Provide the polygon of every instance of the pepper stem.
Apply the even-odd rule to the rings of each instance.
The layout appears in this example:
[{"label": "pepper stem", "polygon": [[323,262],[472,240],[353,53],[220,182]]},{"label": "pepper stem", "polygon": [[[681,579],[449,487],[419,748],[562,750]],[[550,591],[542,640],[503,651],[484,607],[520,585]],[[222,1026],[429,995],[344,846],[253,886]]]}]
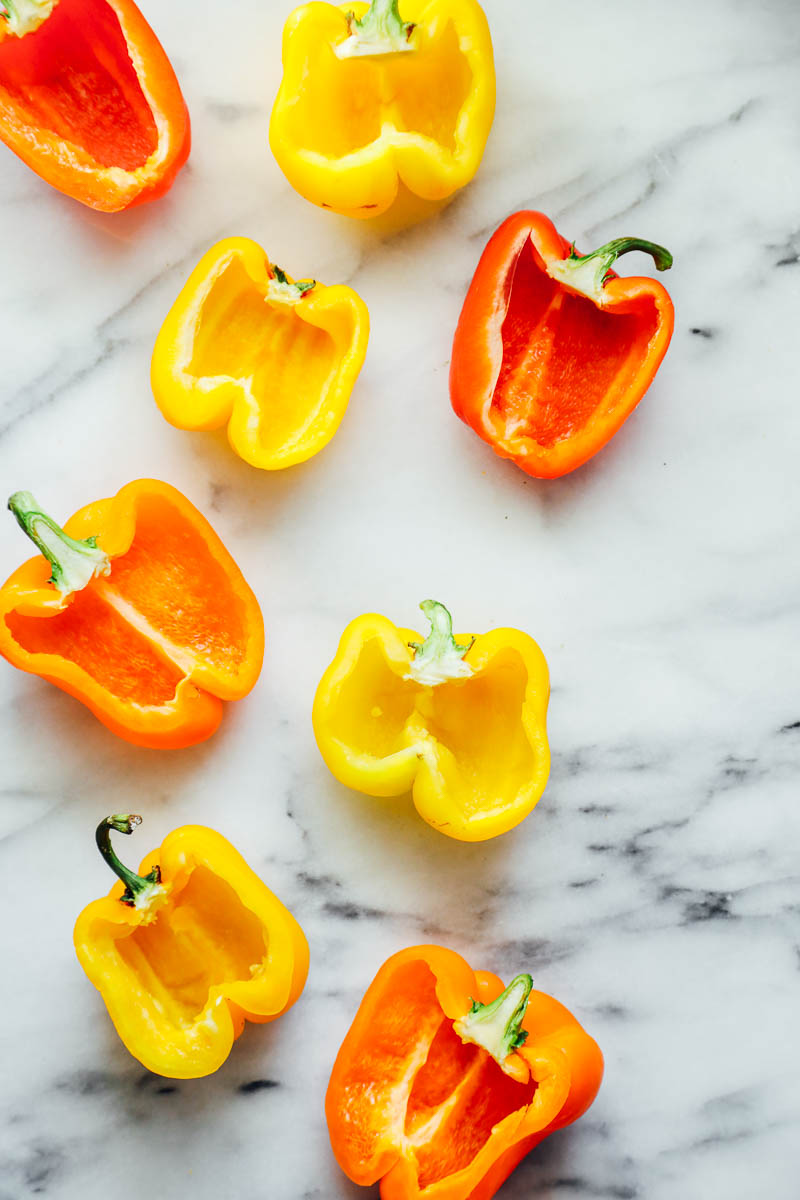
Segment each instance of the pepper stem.
[{"label": "pepper stem", "polygon": [[673,255],[663,246],[641,239],[624,237],[612,240],[596,250],[585,255],[578,255],[573,244],[566,258],[550,263],[547,270],[552,277],[597,301],[602,297],[602,291],[617,258],[632,251],[639,251],[651,255],[658,271],[669,270],[673,263]]},{"label": "pepper stem", "polygon": [[37,28],[48,17],[54,8],[55,0],[0,0],[0,18],[4,18],[11,34],[21,37]]},{"label": "pepper stem", "polygon": [[488,1051],[506,1073],[513,1074],[518,1073],[505,1065],[509,1055],[523,1044],[528,1036],[528,1031],[521,1029],[533,983],[532,977],[528,974],[520,974],[513,980],[497,999],[486,1005],[473,1001],[470,1012],[454,1022],[453,1028],[462,1041],[476,1044]]},{"label": "pepper stem", "polygon": [[399,12],[399,0],[373,0],[362,19],[357,19],[352,11],[347,14],[349,37],[335,47],[335,53],[341,58],[385,54],[413,50],[410,41],[415,25],[403,21]]},{"label": "pepper stem", "polygon": [[133,814],[116,814],[108,817],[101,821],[96,830],[96,842],[101,854],[111,869],[125,885],[125,892],[120,898],[121,902],[131,906],[140,907],[151,896],[153,891],[160,883],[160,868],[156,865],[147,876],[141,876],[133,872],[120,861],[113,849],[110,839],[111,830],[130,835],[142,822],[141,816]]},{"label": "pepper stem", "polygon": [[111,563],[107,554],[96,546],[97,538],[93,536],[82,541],[71,538],[50,516],[41,510],[31,492],[18,491],[9,498],[8,505],[20,526],[50,564],[52,572],[49,581],[65,597],[86,587],[93,578],[110,574]]},{"label": "pepper stem", "polygon": [[267,299],[283,303],[295,303],[300,300],[317,285],[315,280],[308,280],[291,282],[285,272],[275,264],[268,264],[270,275],[270,279],[267,292]]},{"label": "pepper stem", "polygon": [[464,656],[474,643],[474,638],[466,645],[457,644],[453,635],[451,614],[443,604],[433,600],[424,600],[419,607],[431,624],[431,632],[423,643],[408,643],[416,653],[407,677],[425,686],[434,686],[448,680],[469,677],[472,673],[472,667],[464,661]]}]

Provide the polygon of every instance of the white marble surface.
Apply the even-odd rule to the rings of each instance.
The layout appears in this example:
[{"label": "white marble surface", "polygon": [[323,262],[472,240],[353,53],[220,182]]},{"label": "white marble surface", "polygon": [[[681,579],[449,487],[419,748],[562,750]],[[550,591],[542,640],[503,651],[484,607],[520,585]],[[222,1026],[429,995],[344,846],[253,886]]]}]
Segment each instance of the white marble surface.
[{"label": "white marble surface", "polygon": [[[500,76],[496,122],[479,178],[440,218],[392,239],[310,207],[290,190],[268,152],[265,127],[278,80],[284,1],[141,0],[177,66],[193,118],[193,156],[166,200],[120,216],[98,216],[57,195],[0,147],[1,474],[6,492],[28,487],[58,516],[145,474],[172,481],[210,517],[256,589],[265,617],[269,646],[260,683],[206,746],[173,754],[135,750],[108,733],[75,700],[6,666],[0,673],[2,984],[0,991],[0,1197],[90,1200],[145,1190],[166,1199],[353,1200],[378,1194],[346,1182],[329,1153],[321,1101],[334,1055],[366,984],[391,951],[435,939],[506,975],[523,969],[574,1009],[604,1049],[607,1079],[589,1116],[536,1151],[502,1190],[502,1200],[701,1200],[797,1197],[799,910],[798,876],[798,317],[800,297],[800,12],[793,0],[688,2],[486,0]],[[642,235],[672,248],[676,334],[655,386],[609,448],[570,478],[539,484],[496,458],[451,412],[446,391],[450,340],[467,282],[489,233],[511,210],[539,206],[586,249],[619,234]],[[422,824],[406,801],[380,802],[349,792],[330,778],[315,749],[309,715],[315,685],[348,619],[371,608],[414,625],[417,601],[431,594],[447,602],[462,629],[515,624],[537,637],[551,664],[553,777],[537,810],[518,831],[486,845],[456,845]],[[301,1002],[272,1028],[249,1028],[215,1078],[175,1084],[147,1075],[122,1047],[74,956],[70,934],[77,911],[110,884],[91,837],[100,816],[127,808],[144,813],[140,853],[182,822],[209,823],[230,838],[299,917],[312,943],[312,970]],[[252,235],[291,273],[351,283],[369,303],[374,328],[367,363],[340,433],[310,464],[271,477],[240,463],[220,435],[186,435],[165,425],[150,397],[147,362],[160,321],[200,253],[228,234]],[[2,574],[28,554],[10,515],[0,523]],[[622,272],[649,266],[632,255]]]}]

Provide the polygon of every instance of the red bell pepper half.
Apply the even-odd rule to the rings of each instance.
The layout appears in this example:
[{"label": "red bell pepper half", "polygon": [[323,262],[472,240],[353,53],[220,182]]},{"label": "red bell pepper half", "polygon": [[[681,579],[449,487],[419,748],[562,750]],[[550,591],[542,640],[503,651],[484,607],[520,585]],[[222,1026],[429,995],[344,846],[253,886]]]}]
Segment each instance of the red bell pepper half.
[{"label": "red bell pepper half", "polygon": [[482,256],[469,289],[456,330],[451,361],[450,390],[453,408],[501,457],[510,458],[528,474],[542,479],[562,476],[583,464],[610,440],[644,395],[669,345],[674,323],[673,305],[665,288],[652,278],[619,278],[611,266],[619,256],[635,249],[652,255],[658,271],[670,268],[673,257],[663,247],[635,238],[619,238],[589,254],[579,255],[542,213],[526,211],[510,216],[493,235]]},{"label": "red bell pepper half", "polygon": [[189,117],[175,73],[162,47],[133,0],[0,0],[0,138],[39,175],[60,191],[97,210],[115,212],[161,195],[168,189],[191,149]]}]

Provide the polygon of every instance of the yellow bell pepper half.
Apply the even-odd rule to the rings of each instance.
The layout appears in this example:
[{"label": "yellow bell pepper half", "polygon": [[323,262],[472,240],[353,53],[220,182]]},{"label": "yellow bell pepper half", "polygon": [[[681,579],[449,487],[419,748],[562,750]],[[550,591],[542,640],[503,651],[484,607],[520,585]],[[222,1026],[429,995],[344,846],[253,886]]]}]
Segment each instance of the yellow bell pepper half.
[{"label": "yellow bell pepper half", "polygon": [[156,402],[167,421],[184,430],[212,430],[227,424],[228,439],[236,453],[250,465],[270,471],[308,460],[329,442],[340,424],[365,357],[369,333],[369,315],[365,304],[351,288],[341,285],[327,287],[311,280],[294,283],[280,268],[271,264],[260,246],[246,237],[219,241],[199,262],[171,309],[157,337],[152,358],[151,381]]},{"label": "yellow bell pepper half", "polygon": [[211,1074],[223,1064],[246,1021],[265,1023],[280,1017],[300,996],[308,974],[309,948],[299,924],[224,837],[209,828],[187,825],[170,833],[159,848],[143,860],[139,876],[120,863],[110,843],[111,830],[129,835],[142,820],[136,815],[122,814],[106,818],[96,829],[97,846],[118,879],[108,896],[91,902],[78,917],[74,932],[75,951],[86,974],[100,992],[116,1029],[129,1051],[151,1072],[173,1078],[194,1078]]},{"label": "yellow bell pepper half", "polygon": [[414,632],[398,628],[382,615],[368,614],[355,619],[345,630],[335,658],[319,684],[313,708],[314,733],[323,758],[339,782],[373,796],[396,796],[411,791],[416,810],[431,826],[450,837],[464,841],[488,840],[515,827],[532,811],[546,786],[551,758],[545,729],[550,677],[544,656],[532,637],[513,629],[501,628],[474,638],[453,638],[451,617],[444,605],[428,600],[420,606],[431,624],[431,633],[424,642]]},{"label": "yellow bell pepper half", "polygon": [[283,77],[270,120],[270,144],[276,159],[291,185],[309,201],[349,216],[364,218],[380,216],[409,195],[434,208],[473,179],[480,163],[494,116],[496,87],[491,37],[485,15],[476,0],[403,0],[401,19],[397,0],[373,0],[373,4],[350,3],[339,6],[315,1],[297,8],[286,21],[283,42]]}]

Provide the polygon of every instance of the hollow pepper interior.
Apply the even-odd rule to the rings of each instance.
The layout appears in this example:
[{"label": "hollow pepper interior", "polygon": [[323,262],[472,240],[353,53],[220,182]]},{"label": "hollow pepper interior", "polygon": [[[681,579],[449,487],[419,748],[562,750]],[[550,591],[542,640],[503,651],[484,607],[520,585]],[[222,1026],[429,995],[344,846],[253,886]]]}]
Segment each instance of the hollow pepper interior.
[{"label": "hollow pepper interior", "polygon": [[430,736],[453,754],[451,778],[457,778],[456,802],[465,816],[503,805],[528,784],[536,769],[537,759],[526,735],[521,716],[529,675],[521,655],[512,648],[503,649],[470,678],[446,682],[430,688],[402,678],[387,661],[379,638],[371,638],[363,645],[356,668],[343,682],[331,712],[331,733],[344,744],[364,756],[381,759],[406,748],[421,736]]},{"label": "hollow pepper interior", "polygon": [[277,451],[295,442],[318,412],[337,365],[335,341],[329,332],[304,320],[291,304],[268,304],[262,289],[252,280],[241,261],[234,257],[214,282],[201,307],[194,333],[192,357],[186,372],[196,380],[212,381],[233,379],[245,385],[251,397],[260,445]]},{"label": "hollow pepper interior", "polygon": [[158,133],[154,117],[135,69],[116,13],[106,0],[59,0],[49,17],[38,28],[20,38],[8,37],[0,45],[0,87],[25,113],[31,126],[45,129],[77,146],[102,167],[117,167],[131,171],[143,166],[158,147]]},{"label": "hollow pepper interior", "polygon": [[611,410],[616,398],[626,390],[645,358],[658,321],[654,304],[632,313],[601,308],[589,298],[566,289],[549,275],[529,238],[524,244],[514,267],[507,310],[502,327],[502,357],[491,403],[491,416],[502,438],[529,439],[548,449],[583,427],[597,412]]},{"label": "hollow pepper interior", "polygon": [[458,36],[452,22],[446,22],[437,36],[426,38],[411,52],[386,55],[378,58],[338,58],[330,45],[321,39],[310,56],[301,87],[287,115],[288,129],[294,143],[303,148],[330,158],[338,158],[357,151],[377,141],[385,133],[423,134],[451,153],[456,150],[456,132],[459,114],[470,94],[473,73],[459,46]]},{"label": "hollow pepper interior", "polygon": [[190,1025],[199,1017],[207,1005],[211,988],[227,983],[250,980],[267,955],[268,941],[263,925],[255,915],[242,904],[231,885],[203,865],[196,865],[186,877],[172,885],[169,903],[157,913],[151,922],[134,927],[118,926],[113,928],[115,950],[122,965],[137,978],[137,990],[149,996],[161,1022],[167,1021],[177,1029]]},{"label": "hollow pepper interior", "polygon": [[396,971],[373,1014],[367,1038],[355,1056],[342,1085],[348,1134],[361,1162],[367,1162],[388,1139],[401,1156],[416,1161],[421,1190],[467,1167],[487,1142],[498,1122],[530,1105],[538,1084],[532,1080],[522,1085],[509,1077],[483,1048],[462,1042],[453,1030],[453,1022],[443,1013],[436,996],[434,975],[426,963],[419,961],[406,963]]},{"label": "hollow pepper interior", "polygon": [[142,495],[137,500],[136,530],[130,550],[112,560],[111,576],[94,580],[74,596],[62,613],[34,617],[11,611],[4,618],[15,640],[29,653],[49,653],[74,662],[114,695],[144,705],[160,706],[170,701],[195,656],[213,664],[219,671],[235,675],[248,647],[243,601],[237,596],[221,565],[214,559],[198,530],[162,497]]}]

